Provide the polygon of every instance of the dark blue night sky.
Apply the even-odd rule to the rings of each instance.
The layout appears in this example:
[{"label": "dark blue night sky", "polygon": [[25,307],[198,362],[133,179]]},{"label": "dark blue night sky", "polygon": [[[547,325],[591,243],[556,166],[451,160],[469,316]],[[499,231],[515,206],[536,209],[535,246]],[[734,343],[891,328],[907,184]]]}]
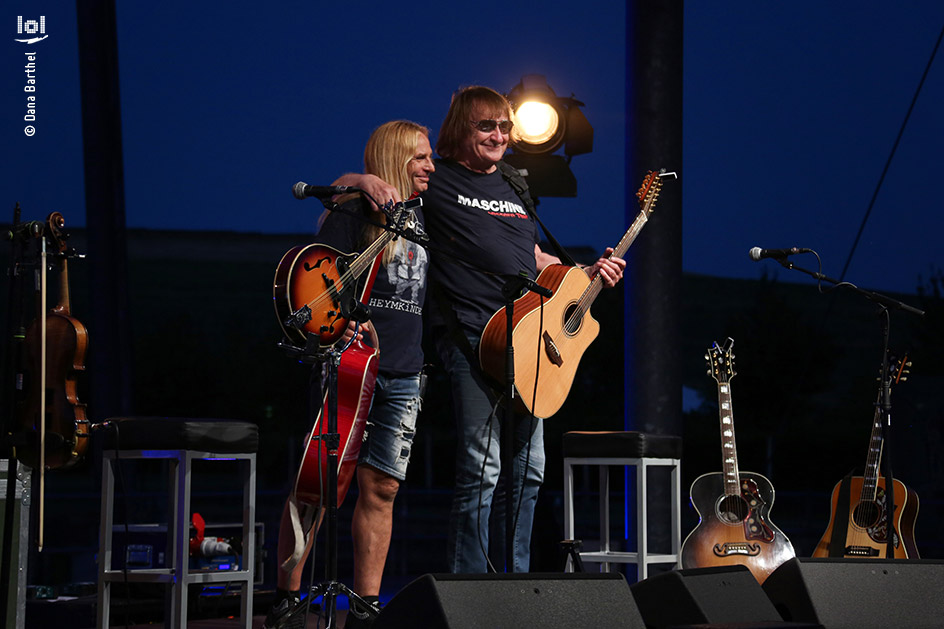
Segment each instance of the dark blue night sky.
[{"label": "dark blue night sky", "polygon": [[[127,224],[136,227],[280,233],[313,231],[320,205],[292,199],[289,188],[298,180],[325,185],[342,172],[360,169],[363,144],[373,128],[391,118],[408,118],[429,126],[435,135],[456,86],[481,83],[506,92],[525,74],[544,74],[559,95],[578,97],[595,131],[594,153],[573,158],[580,191],[577,199],[541,199],[544,221],[566,244],[602,247],[616,243],[636,209],[624,194],[626,134],[625,97],[626,8],[607,1],[543,3],[540,15],[526,4],[490,3],[476,5],[279,2],[239,6],[231,3],[137,2],[117,1]],[[806,282],[770,262],[752,263],[746,254],[751,247],[811,247],[822,255],[826,275],[839,276],[944,22],[944,3],[932,0],[888,4],[870,0],[861,2],[772,4],[755,6],[689,2],[685,10],[684,163],[641,165],[678,171],[683,192],[684,270],[731,277],[758,277],[763,270],[779,270],[781,279]],[[60,210],[72,226],[85,224],[75,9],[71,3],[15,2],[5,4],[0,20],[5,26],[0,104],[5,168],[0,187],[6,222],[17,200],[30,220]],[[844,279],[875,289],[914,292],[919,278],[940,263],[942,145],[944,141],[944,59],[938,53]],[[26,52],[36,53],[36,136],[26,138]],[[29,20],[45,14],[47,39],[32,45],[15,42],[18,14]]]}]

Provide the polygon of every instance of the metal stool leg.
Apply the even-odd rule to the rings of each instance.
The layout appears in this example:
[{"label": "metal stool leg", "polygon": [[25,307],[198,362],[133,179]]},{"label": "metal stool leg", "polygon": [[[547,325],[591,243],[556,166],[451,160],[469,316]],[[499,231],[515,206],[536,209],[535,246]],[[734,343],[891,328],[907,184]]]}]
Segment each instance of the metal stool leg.
[{"label": "metal stool leg", "polygon": [[[600,552],[605,553],[610,553],[609,496],[609,467],[606,465],[599,465],[599,477],[600,511],[599,515],[600,519]],[[610,563],[605,561],[601,563],[601,570],[604,572],[610,572]]]},{"label": "metal stool leg", "polygon": [[680,461],[675,459],[671,474],[671,499],[672,537],[671,554],[675,556],[676,560],[676,566],[679,566],[680,557],[681,533],[680,513],[681,509],[681,478]]},{"label": "metal stool leg", "polygon": [[114,493],[114,472],[109,458],[103,458],[102,465],[102,480],[101,525],[99,539],[97,609],[97,628],[102,629],[108,629],[110,621],[111,584],[105,577],[105,572],[111,569],[112,557],[112,540]]},{"label": "metal stool leg", "polygon": [[[243,551],[242,558],[244,570],[254,567],[251,563],[255,561],[255,478],[255,455],[240,464],[243,471]],[[252,623],[253,595],[253,580],[249,579],[241,584],[241,619],[245,629],[251,629]]]},{"label": "metal stool leg", "polygon": [[[573,512],[574,494],[573,469],[569,459],[564,458],[564,535],[565,539],[570,540],[574,539],[574,510]],[[575,567],[570,556],[568,555],[565,566],[565,572],[573,572]]]},{"label": "metal stool leg", "polygon": [[636,470],[636,510],[637,544],[636,555],[637,581],[647,578],[648,547],[647,490],[647,460],[643,458],[637,460],[634,466]]},{"label": "metal stool leg", "polygon": [[167,618],[178,629],[186,628],[188,588],[186,576],[189,571],[189,536],[191,451],[183,451],[175,458],[170,460],[170,469],[171,484],[169,513],[170,521],[168,525],[169,553],[172,557],[177,576],[171,588]]}]

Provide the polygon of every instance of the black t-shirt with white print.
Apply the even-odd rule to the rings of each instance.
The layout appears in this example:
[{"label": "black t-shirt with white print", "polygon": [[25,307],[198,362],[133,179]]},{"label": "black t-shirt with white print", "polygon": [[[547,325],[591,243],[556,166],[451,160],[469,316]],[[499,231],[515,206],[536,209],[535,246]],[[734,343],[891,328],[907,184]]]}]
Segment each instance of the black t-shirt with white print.
[{"label": "black t-shirt with white print", "polygon": [[[429,279],[441,289],[463,326],[474,333],[480,333],[491,316],[505,304],[500,290],[507,279],[500,276],[514,276],[524,271],[531,280],[536,277],[535,245],[537,241],[536,225],[527,212],[518,196],[498,171],[487,174],[476,173],[451,160],[436,159],[436,170],[431,176],[428,190],[421,195],[426,219],[426,229],[435,247]],[[434,306],[429,312],[434,325],[444,323],[439,308]],[[470,268],[464,261],[474,264],[477,268]]]},{"label": "black t-shirt with white print", "polygon": [[[380,341],[379,372],[389,377],[399,377],[417,374],[422,370],[424,359],[422,344],[422,315],[427,285],[427,272],[429,265],[429,255],[424,248],[405,238],[401,242],[390,242],[387,247],[395,247],[397,252],[389,264],[380,266],[370,295],[366,302],[370,310],[370,320],[378,335]],[[364,249],[362,234],[366,223],[342,212],[330,212],[317,235],[317,241],[346,253]],[[345,209],[362,213],[366,212],[366,204],[360,197],[344,204]],[[422,224],[424,215],[418,208],[415,212],[416,219]]]}]

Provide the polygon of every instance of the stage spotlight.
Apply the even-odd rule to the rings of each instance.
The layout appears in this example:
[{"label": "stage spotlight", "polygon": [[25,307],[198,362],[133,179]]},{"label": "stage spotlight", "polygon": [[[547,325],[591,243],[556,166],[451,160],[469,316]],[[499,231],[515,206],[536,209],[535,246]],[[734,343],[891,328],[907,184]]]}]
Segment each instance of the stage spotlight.
[{"label": "stage spotlight", "polygon": [[519,149],[523,152],[535,154],[548,153],[552,152],[560,146],[564,136],[561,116],[554,107],[547,103],[535,101],[526,101],[518,107],[515,114],[520,134],[520,142]]},{"label": "stage spotlight", "polygon": [[[593,130],[580,109],[583,103],[572,97],[558,97],[542,75],[527,75],[509,92],[508,97],[515,109],[515,116],[520,138],[505,159],[509,164],[528,171],[528,183],[534,196],[556,196],[569,197],[576,196],[576,180],[569,168],[570,157],[592,151]],[[563,145],[565,157],[553,155]]]}]

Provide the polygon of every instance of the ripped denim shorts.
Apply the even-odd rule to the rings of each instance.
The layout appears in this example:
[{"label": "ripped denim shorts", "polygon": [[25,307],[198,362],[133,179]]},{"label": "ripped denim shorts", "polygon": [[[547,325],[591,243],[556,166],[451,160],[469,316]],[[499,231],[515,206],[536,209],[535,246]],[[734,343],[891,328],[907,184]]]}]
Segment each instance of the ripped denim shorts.
[{"label": "ripped denim shorts", "polygon": [[401,481],[405,480],[421,401],[421,374],[403,377],[386,377],[379,374],[376,381],[372,404],[365,430],[359,458],[359,465],[367,464]]}]

